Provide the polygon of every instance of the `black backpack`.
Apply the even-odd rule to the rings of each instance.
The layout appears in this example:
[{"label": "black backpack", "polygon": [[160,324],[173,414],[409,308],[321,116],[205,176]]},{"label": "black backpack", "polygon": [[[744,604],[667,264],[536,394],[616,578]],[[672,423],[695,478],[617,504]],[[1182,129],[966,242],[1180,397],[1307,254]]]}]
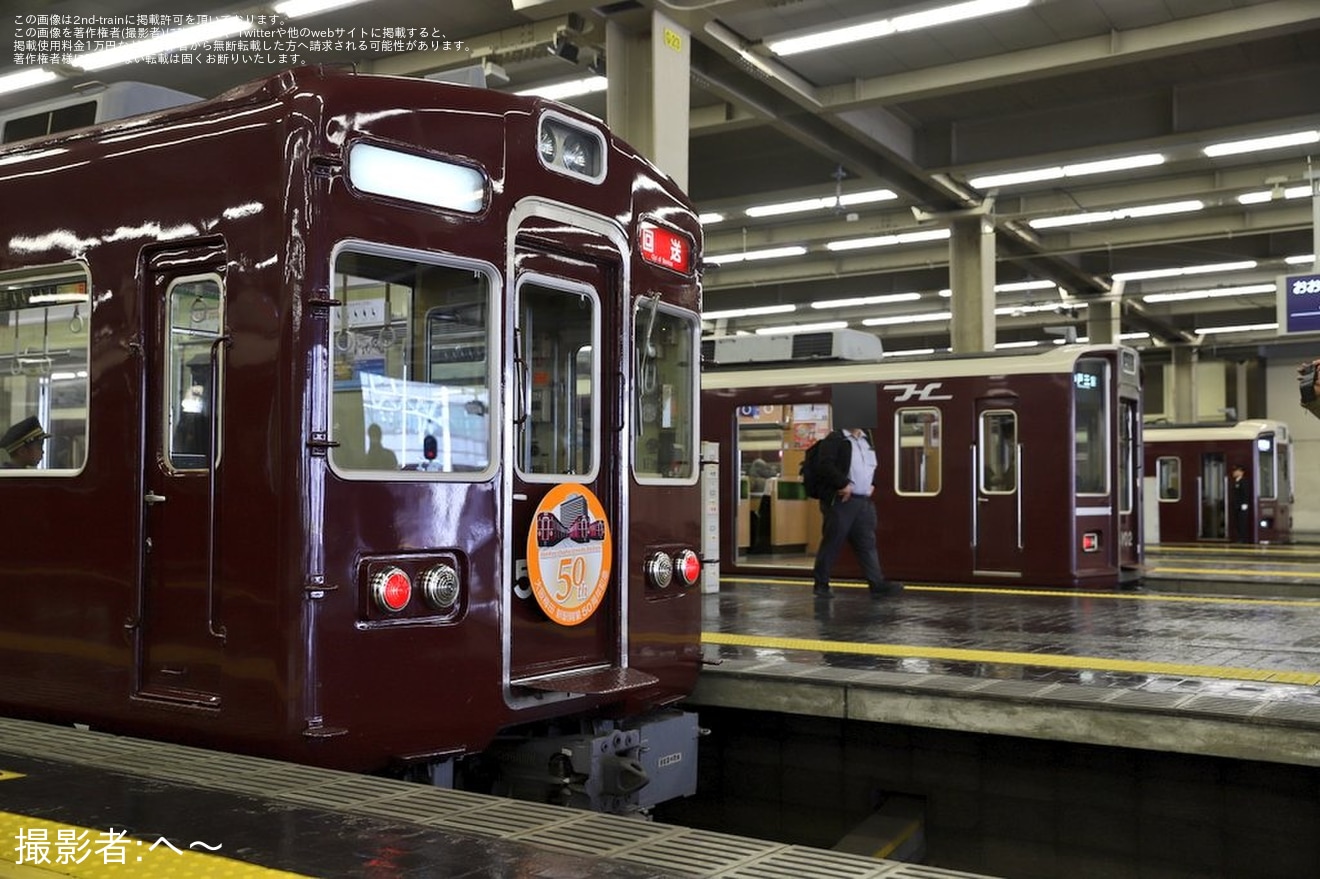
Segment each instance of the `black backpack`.
[{"label": "black backpack", "polygon": [[824,490],[822,483],[822,476],[819,470],[819,440],[805,450],[803,462],[800,467],[800,473],[807,498],[820,499]]}]

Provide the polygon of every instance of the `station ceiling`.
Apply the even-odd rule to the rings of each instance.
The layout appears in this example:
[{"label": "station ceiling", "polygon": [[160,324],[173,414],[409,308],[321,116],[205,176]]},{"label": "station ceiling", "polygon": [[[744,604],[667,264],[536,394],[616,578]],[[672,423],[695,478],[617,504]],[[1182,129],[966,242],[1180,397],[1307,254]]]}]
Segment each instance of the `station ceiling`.
[{"label": "station ceiling", "polygon": [[[1310,273],[1315,246],[1312,164],[1320,155],[1320,0],[1018,0],[1020,7],[937,24],[926,13],[943,6],[976,13],[990,0],[625,0],[595,6],[572,0],[361,0],[353,5],[281,22],[310,32],[293,47],[249,44],[66,75],[53,85],[0,95],[0,114],[18,104],[56,96],[85,81],[140,80],[206,97],[297,62],[354,62],[359,70],[421,75],[481,65],[492,88],[522,90],[584,77],[607,66],[606,25],[640,35],[659,12],[686,32],[691,54],[689,192],[701,210],[724,217],[706,224],[705,310],[709,314],[774,305],[781,312],[711,320],[706,329],[723,333],[836,321],[880,335],[890,353],[948,348],[949,242],[940,236],[950,216],[983,216],[996,230],[997,343],[1048,344],[1071,333],[1085,338],[1088,307],[1096,298],[1120,299],[1123,333],[1151,353],[1187,344],[1207,355],[1242,357],[1276,340],[1276,282],[1282,275]],[[229,4],[191,0],[11,0],[2,4],[15,31],[13,51],[0,58],[0,77],[33,66],[26,34],[53,16],[211,16],[267,13],[275,1]],[[789,55],[780,41],[853,24],[888,34]],[[819,199],[815,209],[750,217],[747,208]],[[597,92],[566,101],[606,119],[605,94]],[[1229,145],[1283,135],[1292,142],[1247,152]],[[1112,171],[1106,163],[1136,158],[1137,167]]]}]

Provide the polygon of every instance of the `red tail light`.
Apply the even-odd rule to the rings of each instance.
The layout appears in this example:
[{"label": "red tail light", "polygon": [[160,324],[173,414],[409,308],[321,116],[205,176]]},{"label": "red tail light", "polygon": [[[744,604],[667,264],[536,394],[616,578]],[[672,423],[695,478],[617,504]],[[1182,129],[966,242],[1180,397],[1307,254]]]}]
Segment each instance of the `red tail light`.
[{"label": "red tail light", "polygon": [[372,577],[371,590],[373,600],[380,609],[389,612],[397,612],[406,607],[411,598],[412,584],[407,574],[398,567],[391,566],[378,572]]},{"label": "red tail light", "polygon": [[696,553],[690,550],[683,550],[676,558],[675,567],[683,584],[689,587],[697,583],[701,572],[701,562]]}]

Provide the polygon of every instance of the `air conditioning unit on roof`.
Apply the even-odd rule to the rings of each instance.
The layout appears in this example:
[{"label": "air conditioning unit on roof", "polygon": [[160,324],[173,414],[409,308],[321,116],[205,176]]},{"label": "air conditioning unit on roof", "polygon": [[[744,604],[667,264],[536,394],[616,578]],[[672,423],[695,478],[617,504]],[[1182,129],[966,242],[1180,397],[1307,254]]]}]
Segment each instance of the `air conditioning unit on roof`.
[{"label": "air conditioning unit on roof", "polygon": [[830,331],[764,335],[726,336],[705,340],[704,348],[707,362],[719,365],[764,363],[783,363],[830,360],[863,361],[879,361],[884,353],[881,339],[871,333],[858,330],[840,329]]}]

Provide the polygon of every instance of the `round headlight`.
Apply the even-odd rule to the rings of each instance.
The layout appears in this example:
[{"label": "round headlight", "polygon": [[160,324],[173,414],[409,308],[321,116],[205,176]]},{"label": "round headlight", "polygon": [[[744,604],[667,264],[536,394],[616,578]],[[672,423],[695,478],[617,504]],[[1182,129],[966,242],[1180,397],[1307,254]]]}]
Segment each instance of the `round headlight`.
[{"label": "round headlight", "polygon": [[672,579],[673,571],[673,564],[668,554],[661,552],[655,552],[647,560],[645,564],[645,572],[648,582],[654,586],[662,589],[668,587]]},{"label": "round headlight", "polygon": [[446,611],[451,610],[458,601],[460,590],[460,581],[457,571],[448,563],[439,563],[427,569],[421,577],[421,590],[427,604],[435,610]]}]

